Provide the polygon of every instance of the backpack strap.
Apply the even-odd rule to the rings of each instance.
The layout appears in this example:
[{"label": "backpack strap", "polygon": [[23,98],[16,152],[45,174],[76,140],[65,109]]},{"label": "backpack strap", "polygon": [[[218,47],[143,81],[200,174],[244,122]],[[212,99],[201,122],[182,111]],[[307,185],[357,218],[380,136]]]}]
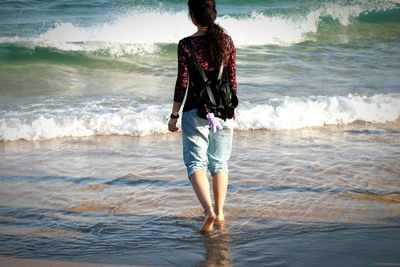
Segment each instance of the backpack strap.
[{"label": "backpack strap", "polygon": [[205,83],[208,82],[208,79],[204,71],[201,66],[199,61],[195,53],[192,43],[189,40],[188,42],[188,47],[191,54],[191,57],[194,62],[196,67],[200,73]]},{"label": "backpack strap", "polygon": [[[204,83],[206,83],[207,84],[209,80],[208,79],[204,71],[201,66],[199,61],[195,53],[192,43],[189,40],[188,42],[188,47],[191,54],[191,58],[192,58],[194,62],[196,67],[200,73],[203,79]],[[217,106],[217,103],[211,90],[209,86],[205,86],[207,94],[212,105]],[[223,64],[221,64],[221,66],[218,77],[218,80],[220,80],[222,76],[223,68]]]},{"label": "backpack strap", "polygon": [[222,62],[221,64],[218,77],[217,80],[221,80],[222,78],[222,77],[224,66]]}]

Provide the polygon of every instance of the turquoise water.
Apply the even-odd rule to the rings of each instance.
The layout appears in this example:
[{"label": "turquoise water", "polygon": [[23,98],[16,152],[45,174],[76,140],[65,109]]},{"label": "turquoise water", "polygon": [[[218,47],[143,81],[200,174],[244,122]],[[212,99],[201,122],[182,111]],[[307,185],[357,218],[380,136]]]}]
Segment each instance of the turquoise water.
[{"label": "turquoise water", "polygon": [[[188,18],[185,1],[47,1],[6,1],[1,3],[0,44],[0,126],[0,140],[38,140],[68,136],[86,136],[110,134],[143,135],[166,133],[165,118],[169,113],[176,73],[176,45],[178,40],[193,33],[195,29]],[[233,38],[238,50],[237,72],[241,102],[236,129],[295,129],[333,124],[344,124],[360,121],[379,123],[396,120],[400,113],[400,52],[400,4],[396,1],[258,1],[242,2],[222,1],[218,3],[220,17],[216,20]],[[304,111],[293,122],[288,115],[296,108]],[[113,126],[103,124],[101,117],[112,117],[116,120]],[[320,114],[318,118],[309,121],[309,113]],[[251,119],[261,111],[264,119]],[[147,121],[146,125],[138,124],[138,120]]]}]

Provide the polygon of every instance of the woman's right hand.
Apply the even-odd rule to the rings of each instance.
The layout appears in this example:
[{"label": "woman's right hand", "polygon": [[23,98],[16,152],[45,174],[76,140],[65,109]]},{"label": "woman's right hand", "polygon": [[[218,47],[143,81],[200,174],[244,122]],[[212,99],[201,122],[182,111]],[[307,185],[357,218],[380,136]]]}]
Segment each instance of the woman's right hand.
[{"label": "woman's right hand", "polygon": [[175,119],[171,118],[168,123],[168,130],[171,132],[176,132],[178,130],[177,125],[176,127],[177,121],[179,119]]}]

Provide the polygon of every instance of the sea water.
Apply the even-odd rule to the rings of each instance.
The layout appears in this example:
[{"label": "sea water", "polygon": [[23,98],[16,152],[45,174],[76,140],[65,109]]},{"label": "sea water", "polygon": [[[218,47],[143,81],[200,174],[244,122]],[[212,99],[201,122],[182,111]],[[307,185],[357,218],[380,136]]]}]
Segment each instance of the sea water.
[{"label": "sea water", "polygon": [[25,1],[1,1],[0,7],[0,256],[10,256],[101,263],[155,265],[218,265],[261,266],[323,266],[380,266],[398,264],[400,201],[400,2],[396,0],[380,1],[298,1],[291,0],[217,1],[218,23],[230,34],[237,48],[238,107],[226,210],[228,223],[205,237],[197,233],[202,213],[182,163],[180,134],[167,133],[167,120],[171,110],[177,67],[176,51],[178,41],[196,31],[188,16],[186,1]]},{"label": "sea water", "polygon": [[[6,1],[1,3],[0,46],[0,140],[44,140],[52,138],[103,135],[145,135],[168,132],[164,121],[170,112],[176,74],[176,50],[178,40],[196,31],[189,19],[185,1],[85,1],[85,5],[78,1]],[[308,2],[296,1],[258,1],[244,2],[221,1],[218,6],[219,12],[218,22],[232,37],[237,48],[237,70],[240,104],[235,128],[240,130],[255,129],[297,129],[331,124],[338,125],[359,121],[381,123],[396,121],[400,112],[400,22],[399,4],[395,1],[337,1],[333,2],[319,1]]]}]

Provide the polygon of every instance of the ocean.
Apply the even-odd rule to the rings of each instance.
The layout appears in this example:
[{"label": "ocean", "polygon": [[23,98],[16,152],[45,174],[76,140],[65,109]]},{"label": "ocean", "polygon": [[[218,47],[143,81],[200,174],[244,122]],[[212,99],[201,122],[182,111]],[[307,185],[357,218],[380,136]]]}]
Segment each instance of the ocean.
[{"label": "ocean", "polygon": [[237,49],[238,106],[226,210],[228,221],[225,227],[205,236],[196,232],[202,213],[182,163],[180,133],[168,133],[167,122],[171,110],[177,69],[176,49],[178,41],[196,31],[188,16],[186,1],[170,0],[165,1],[43,0],[2,0],[0,7],[0,257],[12,257],[85,263],[130,264],[152,266],[342,266],[400,266],[399,248],[400,240],[400,0],[310,1],[285,0],[217,1],[218,17],[216,22],[232,37]]}]

